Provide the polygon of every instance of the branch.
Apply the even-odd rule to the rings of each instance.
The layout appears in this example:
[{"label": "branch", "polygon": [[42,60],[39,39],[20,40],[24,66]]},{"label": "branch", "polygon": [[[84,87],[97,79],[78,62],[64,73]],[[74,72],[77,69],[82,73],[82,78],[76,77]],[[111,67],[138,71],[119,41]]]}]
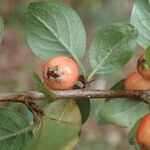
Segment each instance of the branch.
[{"label": "branch", "polygon": [[[81,89],[83,90],[78,89],[76,90],[70,90],[62,91],[56,90],[51,92],[54,94],[53,97],[54,100],[66,99],[89,98],[129,98],[138,100],[140,99],[144,101],[148,101],[150,98],[150,91],[147,90],[143,91],[124,90],[87,90]],[[27,92],[23,92],[19,93],[15,92],[10,93],[4,92],[0,92],[0,102],[24,102],[26,98],[30,98],[33,100],[42,100],[45,98],[44,94],[41,93],[37,91],[29,91]]]}]

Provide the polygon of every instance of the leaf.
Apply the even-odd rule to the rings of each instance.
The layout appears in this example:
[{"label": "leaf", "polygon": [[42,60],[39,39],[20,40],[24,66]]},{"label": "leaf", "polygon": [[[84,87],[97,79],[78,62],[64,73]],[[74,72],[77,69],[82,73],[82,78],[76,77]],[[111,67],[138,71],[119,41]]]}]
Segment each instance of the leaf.
[{"label": "leaf", "polygon": [[150,44],[150,35],[149,37],[150,33],[150,1],[148,0],[135,0],[135,2],[132,12],[131,19],[131,23],[135,26],[136,26],[139,32],[138,42],[145,48],[147,48]]},{"label": "leaf", "polygon": [[79,17],[74,10],[64,5],[57,2],[52,1],[48,1],[46,2],[38,2],[32,3],[29,5],[28,12],[26,15],[25,20],[25,29],[28,43],[30,47],[35,54],[41,58],[46,59],[48,59],[56,55],[71,55],[77,62],[83,57],[85,49],[86,43],[86,36],[84,27]]},{"label": "leaf", "polygon": [[92,73],[93,76],[95,73],[99,74],[103,74],[111,72],[116,70],[121,67],[128,62],[132,55],[133,55],[133,51],[136,45],[136,41],[138,34],[138,32],[136,28],[130,24],[125,23],[123,24],[116,24],[103,27],[97,32],[92,43],[90,50],[90,61],[91,65],[94,70]]},{"label": "leaf", "polygon": [[150,67],[150,45],[146,50],[145,55],[146,58],[146,62],[148,66],[149,69]]},{"label": "leaf", "polygon": [[33,141],[31,143],[27,149],[28,150],[45,150],[49,149],[56,150],[72,150],[75,146],[77,143],[79,139],[78,133],[79,131],[79,126],[75,125],[77,124],[71,123],[61,122],[45,117],[43,120],[43,122],[40,130],[39,131],[38,135],[34,137]]},{"label": "leaf", "polygon": [[135,144],[135,138],[137,130],[137,129],[142,118],[140,118],[134,125],[131,129],[128,135],[128,140],[131,145]]},{"label": "leaf", "polygon": [[34,79],[37,83],[42,84],[42,81],[38,74],[34,72]]},{"label": "leaf", "polygon": [[[100,119],[101,117],[107,121],[113,124],[119,125],[119,126],[131,128],[135,123],[138,119],[139,119],[144,115],[148,113],[149,113],[149,109],[148,105],[138,100],[129,99],[123,98],[114,98],[110,99],[107,99],[101,108],[99,115]],[[123,89],[124,85],[123,84],[125,82],[121,81],[116,85],[115,86],[115,90]],[[122,87],[121,85],[122,84]]]},{"label": "leaf", "polygon": [[117,90],[124,89],[124,81],[126,80],[122,80],[120,81],[111,88],[113,90]]},{"label": "leaf", "polygon": [[2,19],[0,17],[0,42],[1,42],[4,32],[4,27]]},{"label": "leaf", "polygon": [[49,100],[49,102],[52,102],[52,97],[53,93],[45,87],[44,86],[41,79],[40,78],[38,74],[34,73],[34,78],[36,85],[38,91],[44,94],[47,100]]},{"label": "leaf", "polygon": [[73,100],[59,100],[57,101],[56,101],[50,104],[48,108],[45,110],[45,114],[50,118],[56,120],[58,120],[64,122],[69,122],[74,123],[72,122],[80,124],[81,122],[81,117],[80,113],[79,108],[76,104],[77,103]]},{"label": "leaf", "polygon": [[[22,103],[9,103],[9,105],[6,105],[10,108],[9,109],[16,111],[20,113],[24,116],[25,116],[27,121],[30,122],[34,121],[33,120],[33,113],[26,107],[27,106]],[[40,100],[39,102],[41,102]]]},{"label": "leaf", "polygon": [[135,144],[135,150],[142,150],[137,142]]},{"label": "leaf", "polygon": [[5,108],[1,107],[0,110],[0,145],[0,149],[3,150],[10,150],[8,149],[15,150],[23,150],[26,145],[32,138],[32,136],[33,136],[31,131],[32,129],[31,127],[24,117],[18,113],[12,110]]},{"label": "leaf", "polygon": [[90,114],[91,105],[90,104],[90,100],[86,98],[84,99],[80,99],[76,100],[76,103],[79,107],[81,115],[82,120],[82,124],[85,123],[88,118]]},{"label": "leaf", "polygon": [[79,109],[74,100],[66,100],[68,101],[63,100],[59,100],[52,103],[49,106],[45,111],[45,113],[46,117],[44,118],[43,123],[40,130],[38,135],[32,142],[29,150],[32,150],[33,148],[37,150],[47,150],[47,148],[49,148],[55,150],[72,150],[75,146],[77,143],[79,139],[79,134],[81,127],[81,118]]},{"label": "leaf", "polygon": [[103,126],[110,125],[110,122],[106,121],[104,118],[100,117],[98,121],[98,125]]},{"label": "leaf", "polygon": [[106,120],[112,123],[120,126],[125,127],[131,128],[138,119],[149,112],[149,108],[148,107],[145,103],[137,101],[138,100],[121,99],[110,99],[110,100],[105,102],[101,110],[100,110],[99,114],[100,118],[101,116]]}]

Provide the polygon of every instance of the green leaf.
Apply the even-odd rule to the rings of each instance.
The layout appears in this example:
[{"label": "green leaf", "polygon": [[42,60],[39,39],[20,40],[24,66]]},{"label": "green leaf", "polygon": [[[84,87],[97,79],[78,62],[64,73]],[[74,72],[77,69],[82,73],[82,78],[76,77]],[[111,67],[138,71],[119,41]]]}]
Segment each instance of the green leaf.
[{"label": "green leaf", "polygon": [[110,125],[110,122],[109,122],[103,118],[101,116],[98,121],[98,125],[103,126]]},{"label": "green leaf", "polygon": [[56,120],[58,120],[64,122],[78,123],[79,125],[81,122],[81,117],[79,108],[74,100],[60,100],[56,101],[50,104],[49,107],[45,110],[45,114],[50,118]]},{"label": "green leaf", "polygon": [[90,114],[91,105],[90,104],[90,100],[86,98],[84,99],[80,99],[76,100],[76,103],[79,107],[81,115],[82,120],[82,124],[85,123],[88,118]]},{"label": "green leaf", "polygon": [[150,44],[150,35],[149,37],[150,33],[150,1],[148,0],[135,0],[135,2],[132,12],[131,19],[131,23],[138,28],[139,33],[138,42],[145,48],[147,48]]},{"label": "green leaf", "polygon": [[2,19],[0,17],[0,42],[1,42],[4,32],[4,27]]},{"label": "green leaf", "polygon": [[[117,82],[118,83],[114,85],[111,89],[114,90],[119,90],[124,89],[124,81],[126,80],[119,80],[121,81]],[[107,101],[109,101],[111,99],[109,98],[108,97],[104,103],[102,103],[102,105]],[[107,122],[104,118],[100,118],[100,120],[105,120],[105,122]],[[102,106],[101,105],[101,107],[102,107]]]},{"label": "green leaf", "polygon": [[131,145],[135,144],[135,140],[137,129],[142,118],[140,118],[134,125],[131,129],[128,135],[128,140]]},{"label": "green leaf", "polygon": [[56,150],[72,150],[75,146],[77,143],[79,139],[78,133],[79,131],[79,126],[73,123],[61,122],[45,117],[43,120],[43,122],[40,130],[39,131],[38,135],[36,135],[30,145],[27,149],[28,150],[45,150],[49,149]]},{"label": "green leaf", "polygon": [[40,130],[38,135],[33,141],[29,150],[31,149],[32,150],[33,148],[37,150],[47,150],[47,148],[49,148],[53,150],[72,150],[75,146],[77,143],[79,139],[79,134],[81,127],[81,118],[79,109],[74,100],[61,100],[51,103],[49,106],[45,111],[45,113],[46,117],[44,118],[43,123]]},{"label": "green leaf", "polygon": [[135,144],[135,150],[142,150],[137,142]]},{"label": "green leaf", "polygon": [[83,59],[82,58],[84,54],[86,43],[86,36],[84,27],[79,17],[74,10],[64,5],[57,2],[52,1],[48,1],[46,2],[38,2],[32,3],[29,5],[28,12],[26,15],[25,20],[25,29],[28,43],[34,53],[38,56],[44,59],[48,59],[53,56],[58,55],[71,55],[79,64],[79,59]]},{"label": "green leaf", "polygon": [[145,54],[146,62],[148,66],[149,69],[150,67],[150,45],[146,50]]},{"label": "green leaf", "polygon": [[2,108],[1,106],[0,111],[0,145],[0,149],[3,150],[10,150],[8,149],[15,150],[23,150],[27,143],[31,140],[32,136],[33,136],[31,131],[33,127],[29,125],[29,124],[23,116],[16,112],[12,110],[6,108]]},{"label": "green leaf", "polygon": [[127,127],[131,128],[137,120],[143,116],[144,115],[148,113],[149,113],[149,109],[147,105],[148,104],[142,103],[144,102],[140,102],[136,100],[123,99],[119,98],[117,99],[111,99],[107,101],[103,104],[102,108],[99,113],[99,117],[103,117],[106,120],[112,123],[123,127]]},{"label": "green leaf", "polygon": [[116,24],[103,27],[97,32],[92,43],[90,50],[90,61],[91,65],[94,70],[91,74],[89,78],[91,78],[95,73],[99,74],[103,74],[111,72],[121,67],[129,61],[133,54],[133,51],[136,45],[136,41],[138,34],[138,32],[136,28],[130,24],[124,23],[126,24]]},{"label": "green leaf", "polygon": [[113,90],[119,90],[124,89],[124,81],[126,80],[122,80],[120,81],[111,88]]},{"label": "green leaf", "polygon": [[[138,119],[139,119],[144,115],[148,113],[149,113],[149,109],[148,105],[138,100],[129,99],[123,98],[113,98],[111,99],[107,99],[101,108],[100,113],[99,111],[99,115],[100,119],[101,117],[103,118],[107,121],[113,124],[119,125],[119,126],[131,128],[135,123]],[[123,81],[122,81],[115,85],[115,90],[123,89],[124,86]],[[112,89],[114,89],[113,87]]]},{"label": "green leaf", "polygon": [[34,72],[34,79],[37,83],[42,84],[42,81],[38,74]]},{"label": "green leaf", "polygon": [[41,79],[40,78],[38,74],[34,73],[34,78],[36,85],[38,91],[44,94],[47,100],[49,100],[49,102],[52,102],[52,99],[53,93],[45,87],[44,86]]},{"label": "green leaf", "polygon": [[49,92],[51,91],[49,90],[45,87],[44,88],[43,84],[41,84],[37,83],[36,86],[37,86],[37,90],[45,95],[47,101],[48,100],[50,102],[54,101],[53,100],[52,95],[53,97],[53,93]]}]

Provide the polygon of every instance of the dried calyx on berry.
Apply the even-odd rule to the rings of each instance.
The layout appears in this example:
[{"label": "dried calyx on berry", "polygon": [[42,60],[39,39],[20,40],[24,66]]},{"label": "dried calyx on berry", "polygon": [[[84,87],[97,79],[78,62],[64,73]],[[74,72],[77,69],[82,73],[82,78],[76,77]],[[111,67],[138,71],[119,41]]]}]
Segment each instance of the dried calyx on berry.
[{"label": "dried calyx on berry", "polygon": [[145,54],[142,54],[139,58],[137,62],[137,68],[138,72],[142,75],[140,76],[144,76],[142,77],[148,80],[150,80],[150,68],[147,63],[146,59]]},{"label": "dried calyx on berry", "polygon": [[57,65],[56,67],[52,68],[48,68],[46,75],[46,78],[49,80],[57,80],[62,77],[60,76],[63,76],[64,74],[65,73],[59,72],[59,69]]}]

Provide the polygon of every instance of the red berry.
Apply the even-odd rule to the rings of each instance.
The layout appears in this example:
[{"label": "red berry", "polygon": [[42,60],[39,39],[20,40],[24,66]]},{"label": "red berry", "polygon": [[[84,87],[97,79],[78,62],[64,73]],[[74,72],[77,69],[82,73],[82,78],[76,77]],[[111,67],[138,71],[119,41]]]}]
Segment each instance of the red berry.
[{"label": "red berry", "polygon": [[147,80],[142,77],[138,72],[133,72],[133,73],[129,75],[125,81],[125,89],[128,90],[150,90],[150,80]]},{"label": "red berry", "polygon": [[71,58],[64,56],[57,56],[53,58],[48,60],[43,67],[43,73],[44,85],[50,88],[50,89],[59,90],[64,90],[72,88],[75,84],[78,79],[79,72],[77,64]]},{"label": "red berry", "polygon": [[145,55],[146,54],[142,54],[139,58],[137,64],[137,69],[140,74],[146,79],[149,79],[150,81],[150,69],[147,64],[146,62]]},{"label": "red berry", "polygon": [[150,150],[150,114],[148,114],[144,116],[140,122],[139,126],[138,127],[136,135],[136,139],[138,143],[141,147],[143,150]]}]

